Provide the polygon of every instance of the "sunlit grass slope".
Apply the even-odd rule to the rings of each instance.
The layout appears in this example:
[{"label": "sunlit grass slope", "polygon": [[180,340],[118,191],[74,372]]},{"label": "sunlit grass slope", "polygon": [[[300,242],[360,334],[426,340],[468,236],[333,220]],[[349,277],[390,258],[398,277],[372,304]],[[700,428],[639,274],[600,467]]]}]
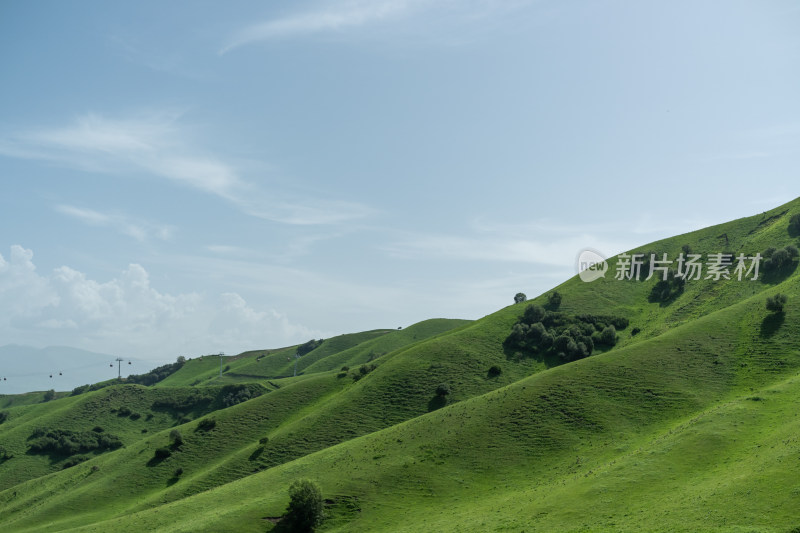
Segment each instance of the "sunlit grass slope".
[{"label": "sunlit grass slope", "polygon": [[[749,320],[752,313],[761,314],[761,298],[754,298],[677,328],[658,338],[533,375],[508,386],[194,496],[157,508],[79,529],[83,531],[134,531],[138,528],[168,531],[263,531],[263,517],[280,516],[286,504],[286,488],[297,476],[314,478],[332,503],[324,530],[415,531],[573,530],[647,531],[788,531],[797,524],[800,420],[795,409],[800,396],[798,326],[787,326],[764,343],[774,358],[742,358],[737,349],[761,337],[760,325]],[[741,384],[740,373],[749,374],[754,365],[760,370],[760,385]],[[794,305],[786,313],[796,317],[800,306]],[[79,474],[70,483],[83,483]]]},{"label": "sunlit grass slope", "polygon": [[396,330],[389,333],[318,360],[314,362],[304,361],[303,371],[308,373],[332,370],[337,370],[344,366],[353,367],[370,362],[393,351],[417,342],[423,341],[440,334],[469,324],[469,320],[447,319],[430,319],[400,330]]},{"label": "sunlit grass slope", "polygon": [[[125,441],[126,447],[60,472],[14,484],[0,494],[0,529],[11,531],[265,531],[286,508],[288,485],[300,476],[316,480],[328,501],[326,531],[789,531],[799,525],[800,472],[797,403],[800,398],[800,278],[793,268],[761,280],[691,280],[681,294],[669,302],[649,301],[654,281],[615,281],[616,260],[612,259],[607,277],[589,284],[574,278],[558,286],[564,313],[625,316],[630,322],[615,347],[561,366],[504,348],[503,342],[526,305],[512,305],[480,320],[424,334],[391,330],[334,347],[307,360],[298,378],[288,378],[295,347],[231,359],[222,381],[254,380],[266,386],[262,396],[204,416],[216,420],[213,429],[201,431],[196,420],[177,426],[186,441],[166,459],[153,461],[154,449],[169,444],[169,427],[157,427],[146,437]],[[678,254],[685,245],[695,253],[740,252],[748,255],[798,242],[787,229],[790,216],[800,212],[800,202],[796,201],[766,213],[643,246],[635,251]],[[199,390],[219,379],[219,357],[192,360],[162,384],[161,392]],[[34,420],[59,405],[72,406],[70,398],[46,404],[8,408],[12,416],[0,429],[0,442],[16,417]],[[784,314],[767,313],[765,299],[779,292],[790,296]],[[434,391],[444,382],[452,391],[445,402]],[[545,304],[546,294],[533,300]]]},{"label": "sunlit grass slope", "polygon": [[[467,320],[447,319],[430,319],[401,330],[375,330],[337,336],[324,340],[321,345],[298,359],[297,364],[297,374],[322,372],[366,363],[399,348],[418,342],[469,323]],[[190,386],[213,385],[228,383],[260,382],[294,376],[296,345],[286,348],[250,351],[234,356],[223,356],[221,365],[219,355],[209,355],[188,360],[181,369],[158,384],[158,386]]]},{"label": "sunlit grass slope", "polygon": [[[219,355],[208,355],[190,360],[178,371],[160,383],[159,386],[186,386],[211,385],[234,382],[248,382],[287,377],[294,375],[294,363],[297,346],[278,349],[249,351],[235,356],[223,356],[221,363]],[[393,330],[374,330],[358,333],[341,335],[324,340],[320,346],[301,357],[297,364],[299,370],[319,360],[391,332]]]}]

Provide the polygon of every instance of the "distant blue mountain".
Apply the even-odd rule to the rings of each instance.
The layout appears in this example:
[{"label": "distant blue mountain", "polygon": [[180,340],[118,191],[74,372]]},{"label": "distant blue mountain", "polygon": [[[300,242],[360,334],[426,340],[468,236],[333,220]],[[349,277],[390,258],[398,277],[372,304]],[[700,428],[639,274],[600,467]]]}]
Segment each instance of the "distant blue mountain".
[{"label": "distant blue mountain", "polygon": [[[39,348],[11,344],[0,347],[0,394],[12,394],[53,389],[58,391],[71,390],[77,386],[106,380],[117,376],[116,356],[92,352],[70,347],[58,346]],[[127,365],[127,358],[123,364],[122,375],[147,372],[154,364],[150,362],[134,361],[132,365]]]}]

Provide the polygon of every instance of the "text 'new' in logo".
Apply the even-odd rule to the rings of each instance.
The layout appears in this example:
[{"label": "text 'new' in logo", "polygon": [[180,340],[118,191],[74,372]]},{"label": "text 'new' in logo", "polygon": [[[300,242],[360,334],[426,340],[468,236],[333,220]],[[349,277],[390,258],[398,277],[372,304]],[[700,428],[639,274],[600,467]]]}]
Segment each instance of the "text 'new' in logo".
[{"label": "text 'new' in logo", "polygon": [[584,249],[578,254],[576,262],[576,269],[581,280],[585,282],[591,282],[604,277],[608,269],[608,264],[605,257],[599,251],[592,249]]}]

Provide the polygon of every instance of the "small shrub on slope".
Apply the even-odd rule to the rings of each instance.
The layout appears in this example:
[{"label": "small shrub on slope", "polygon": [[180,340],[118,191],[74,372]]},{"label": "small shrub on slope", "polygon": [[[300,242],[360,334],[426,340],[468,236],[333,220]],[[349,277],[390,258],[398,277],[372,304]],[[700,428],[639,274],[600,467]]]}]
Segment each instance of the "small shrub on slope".
[{"label": "small shrub on slope", "polygon": [[171,456],[171,452],[168,448],[164,447],[160,447],[155,450],[154,454],[154,458],[163,460]]},{"label": "small shrub on slope", "polygon": [[766,309],[772,312],[777,313],[783,313],[784,307],[788,300],[788,296],[778,293],[773,296],[768,297],[766,301]]},{"label": "small shrub on slope", "polygon": [[322,521],[324,517],[323,508],[323,501],[321,491],[317,485],[310,480],[303,480],[295,481],[290,487],[289,492],[290,500],[284,520],[290,531],[305,532],[313,532]]}]

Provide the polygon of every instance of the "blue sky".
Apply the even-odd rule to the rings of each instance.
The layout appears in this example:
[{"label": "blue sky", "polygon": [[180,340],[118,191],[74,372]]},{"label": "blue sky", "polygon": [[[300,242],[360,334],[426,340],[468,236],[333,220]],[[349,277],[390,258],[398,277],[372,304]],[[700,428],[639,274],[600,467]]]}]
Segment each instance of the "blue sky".
[{"label": "blue sky", "polygon": [[586,246],[611,254],[660,238],[763,211],[797,197],[800,154],[800,9],[794,2],[687,2],[424,0],[253,2],[75,2],[0,3],[0,309],[0,344],[63,345],[159,362],[197,354],[280,346],[346,332],[407,325],[431,317],[479,318],[509,304],[518,290],[535,296],[573,275],[576,254]]}]

